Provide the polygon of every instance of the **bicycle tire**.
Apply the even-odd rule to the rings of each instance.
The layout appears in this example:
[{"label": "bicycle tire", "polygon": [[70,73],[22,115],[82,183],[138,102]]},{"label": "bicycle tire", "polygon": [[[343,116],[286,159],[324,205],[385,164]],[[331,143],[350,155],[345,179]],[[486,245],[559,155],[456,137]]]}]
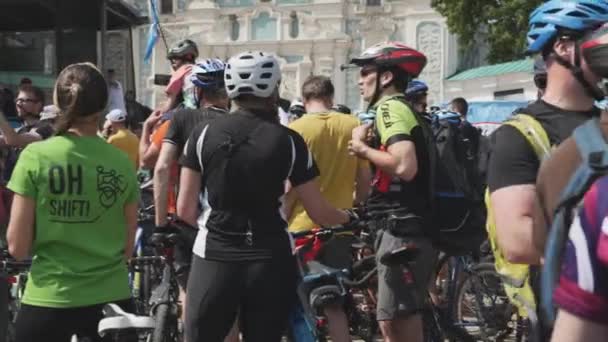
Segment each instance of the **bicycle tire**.
[{"label": "bicycle tire", "polygon": [[154,330],[152,334],[152,338],[151,342],[169,342],[172,340],[166,335],[170,334],[169,322],[170,308],[169,304],[164,303],[157,305],[154,317],[156,322]]},{"label": "bicycle tire", "polygon": [[[523,342],[523,334],[520,330],[522,325],[517,323],[516,311],[504,292],[502,281],[499,274],[495,271],[494,264],[488,263],[481,263],[472,267],[470,271],[466,272],[458,284],[453,298],[456,302],[452,307],[451,318],[455,325],[459,325],[473,338],[483,341],[500,341],[507,340],[515,342]],[[470,318],[465,317],[467,307],[470,296],[476,308],[469,309],[469,314],[473,314],[478,323],[478,331],[465,328]]]}]

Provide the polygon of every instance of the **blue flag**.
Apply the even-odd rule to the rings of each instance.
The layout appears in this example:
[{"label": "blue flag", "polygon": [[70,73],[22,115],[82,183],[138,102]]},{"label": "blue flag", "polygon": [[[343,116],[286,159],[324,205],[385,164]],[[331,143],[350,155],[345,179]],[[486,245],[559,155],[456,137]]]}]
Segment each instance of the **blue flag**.
[{"label": "blue flag", "polygon": [[160,24],[159,22],[158,13],[156,9],[156,0],[150,0],[150,8],[149,6],[150,11],[149,16],[151,23],[148,34],[148,38],[144,58],[144,62],[149,63],[151,57],[159,37]]}]

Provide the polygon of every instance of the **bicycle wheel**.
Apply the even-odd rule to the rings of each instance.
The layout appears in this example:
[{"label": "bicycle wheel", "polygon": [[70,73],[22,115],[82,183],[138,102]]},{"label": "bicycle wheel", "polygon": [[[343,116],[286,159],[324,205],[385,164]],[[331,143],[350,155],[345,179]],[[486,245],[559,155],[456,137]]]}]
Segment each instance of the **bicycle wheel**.
[{"label": "bicycle wheel", "polygon": [[437,313],[432,309],[430,305],[427,305],[422,314],[423,326],[423,334],[424,342],[445,342],[445,337],[441,329],[440,318]]},{"label": "bicycle wheel", "polygon": [[166,303],[162,303],[157,306],[155,312],[155,319],[156,323],[155,328],[152,334],[152,338],[151,342],[171,342],[176,341],[177,328],[176,324],[177,324],[176,318],[171,311],[170,305]]},{"label": "bicycle wheel", "polygon": [[519,342],[523,340],[523,334],[518,330],[522,329],[521,320],[515,308],[510,302],[504,291],[502,281],[493,264],[483,263],[474,266],[463,275],[463,279],[459,283],[454,298],[456,302],[453,306],[452,319],[455,326],[465,329],[469,335],[477,340],[486,341],[512,341]]}]

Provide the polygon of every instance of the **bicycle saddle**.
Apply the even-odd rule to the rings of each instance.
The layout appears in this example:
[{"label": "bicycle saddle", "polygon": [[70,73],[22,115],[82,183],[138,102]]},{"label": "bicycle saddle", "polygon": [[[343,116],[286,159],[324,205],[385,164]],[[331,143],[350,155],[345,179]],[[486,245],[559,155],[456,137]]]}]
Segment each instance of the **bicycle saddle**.
[{"label": "bicycle saddle", "polygon": [[98,323],[98,332],[101,337],[108,333],[115,332],[119,330],[128,329],[149,330],[153,330],[155,327],[155,321],[153,317],[145,316],[139,316],[123,311],[117,304],[106,304],[103,311],[105,317]]},{"label": "bicycle saddle", "polygon": [[381,256],[380,261],[381,263],[386,265],[391,266],[410,263],[416,259],[420,253],[420,249],[416,246],[412,244],[410,244],[399,248],[392,251],[387,252]]}]

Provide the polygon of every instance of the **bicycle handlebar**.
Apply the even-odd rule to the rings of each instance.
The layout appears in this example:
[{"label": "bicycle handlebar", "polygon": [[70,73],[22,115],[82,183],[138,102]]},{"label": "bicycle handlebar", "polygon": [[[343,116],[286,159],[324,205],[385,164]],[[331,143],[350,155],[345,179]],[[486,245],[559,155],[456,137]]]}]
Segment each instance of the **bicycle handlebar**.
[{"label": "bicycle handlebar", "polygon": [[339,226],[332,228],[316,228],[309,230],[292,233],[291,234],[294,239],[310,236],[330,236],[334,234],[339,233],[353,232],[358,230],[361,228],[356,224],[349,224],[345,225]]}]

